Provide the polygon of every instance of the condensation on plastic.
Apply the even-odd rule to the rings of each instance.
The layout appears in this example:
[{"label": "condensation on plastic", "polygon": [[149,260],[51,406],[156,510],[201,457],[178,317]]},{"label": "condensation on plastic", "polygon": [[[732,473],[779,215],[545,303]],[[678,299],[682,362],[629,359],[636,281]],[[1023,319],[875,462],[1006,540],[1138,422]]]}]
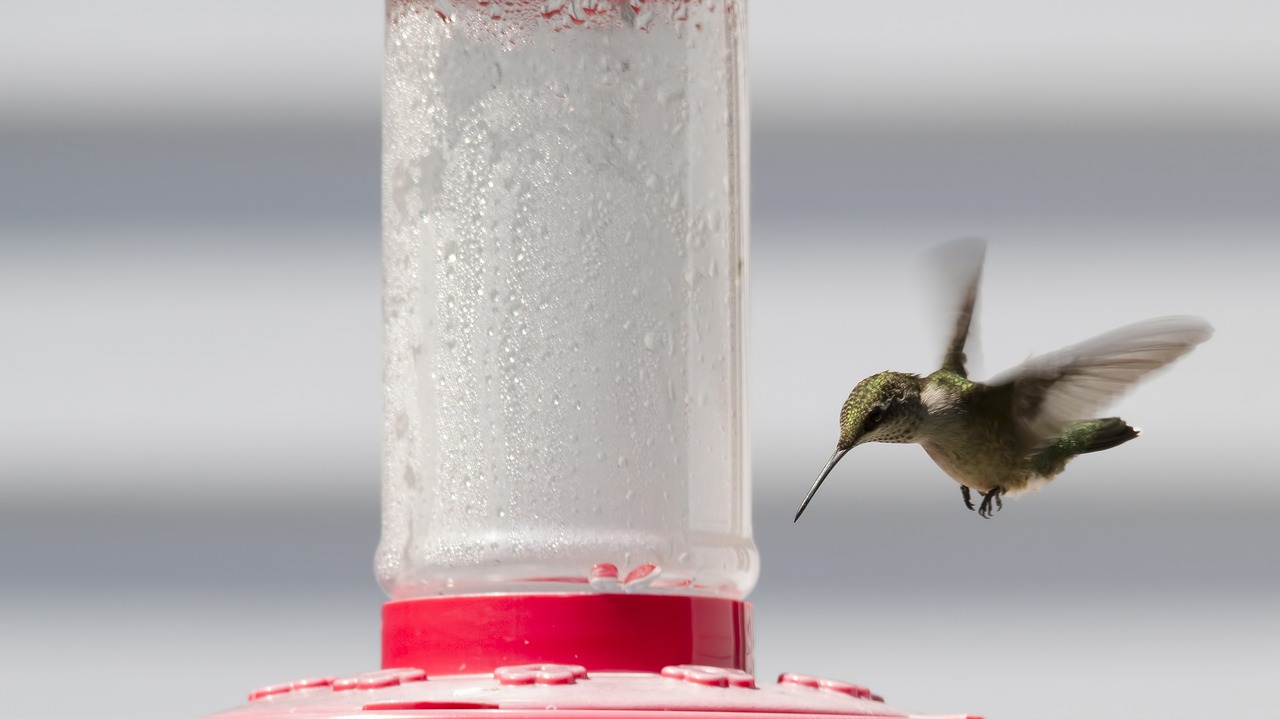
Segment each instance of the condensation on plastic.
[{"label": "condensation on plastic", "polygon": [[385,370],[383,532],[375,563],[380,583],[392,598],[496,592],[668,592],[740,598],[752,589],[759,571],[751,534],[744,369],[746,268],[746,142],[743,64],[744,8],[742,0],[548,0],[544,2],[460,0],[392,0],[387,7],[383,161]]}]

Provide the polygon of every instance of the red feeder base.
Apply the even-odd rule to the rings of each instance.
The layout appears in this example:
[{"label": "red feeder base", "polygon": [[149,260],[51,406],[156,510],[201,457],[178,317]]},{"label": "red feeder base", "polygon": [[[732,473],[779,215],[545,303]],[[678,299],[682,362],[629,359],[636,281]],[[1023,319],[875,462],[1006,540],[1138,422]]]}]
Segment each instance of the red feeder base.
[{"label": "red feeder base", "polygon": [[388,602],[383,608],[382,667],[420,667],[432,675],[489,672],[501,666],[534,663],[560,663],[589,666],[594,670],[658,672],[667,665],[693,664],[751,671],[750,605],[744,602],[712,597],[602,593],[598,594],[545,594],[432,597]]},{"label": "red feeder base", "polygon": [[795,674],[782,674],[775,685],[759,687],[750,672],[751,650],[750,606],[744,602],[706,597],[611,594],[437,597],[390,602],[384,606],[383,669],[347,678],[322,677],[263,687],[249,694],[249,704],[209,719],[261,719],[305,716],[317,719],[339,717],[491,719],[495,716],[576,719],[625,716],[634,719],[689,719],[714,715],[754,719],[801,719],[805,717],[910,717],[865,688],[843,682]]}]

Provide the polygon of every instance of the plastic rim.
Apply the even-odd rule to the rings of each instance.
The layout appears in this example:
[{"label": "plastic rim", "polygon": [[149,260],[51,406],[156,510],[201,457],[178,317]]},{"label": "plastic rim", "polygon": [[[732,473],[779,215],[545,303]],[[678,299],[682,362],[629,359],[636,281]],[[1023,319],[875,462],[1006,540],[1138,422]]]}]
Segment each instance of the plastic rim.
[{"label": "plastic rim", "polygon": [[670,665],[693,664],[751,671],[751,611],[748,602],[721,598],[671,595],[619,594],[519,594],[431,597],[392,601],[383,605],[382,667],[421,667],[428,675],[486,673],[499,667],[535,663],[560,663],[586,666],[593,671],[636,671],[657,672]]}]

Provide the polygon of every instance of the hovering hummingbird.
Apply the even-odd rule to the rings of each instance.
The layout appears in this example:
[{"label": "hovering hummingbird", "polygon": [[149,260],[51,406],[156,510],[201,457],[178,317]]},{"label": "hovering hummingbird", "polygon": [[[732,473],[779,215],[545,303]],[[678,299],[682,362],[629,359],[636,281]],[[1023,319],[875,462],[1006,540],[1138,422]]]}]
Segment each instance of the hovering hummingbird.
[{"label": "hovering hummingbird", "polygon": [[959,483],[965,506],[974,511],[971,490],[982,494],[978,514],[986,519],[1003,506],[1001,497],[1039,488],[1059,474],[1074,456],[1116,447],[1138,436],[1138,431],[1117,417],[1090,418],[1148,374],[1185,355],[1213,334],[1208,322],[1196,317],[1167,317],[1138,322],[1066,348],[1033,358],[984,384],[967,378],[965,348],[977,299],[985,248],[984,241],[971,239],[947,243],[936,251],[960,291],[960,302],[941,368],[927,376],[887,371],[866,378],[855,386],[841,408],[837,446],[794,516],[797,521],[833,468],[853,447],[869,442],[918,443],[942,470]]}]

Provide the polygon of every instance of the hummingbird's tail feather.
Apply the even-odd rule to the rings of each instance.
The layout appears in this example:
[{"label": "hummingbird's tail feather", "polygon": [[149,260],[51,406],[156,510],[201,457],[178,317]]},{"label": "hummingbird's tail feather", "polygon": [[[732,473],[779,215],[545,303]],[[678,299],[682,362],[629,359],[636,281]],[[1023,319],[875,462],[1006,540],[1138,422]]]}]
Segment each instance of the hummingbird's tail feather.
[{"label": "hummingbird's tail feather", "polygon": [[1117,417],[1113,417],[1080,423],[1068,429],[1067,434],[1072,433],[1076,427],[1081,427],[1081,432],[1086,436],[1083,448],[1078,452],[1082,454],[1104,450],[1118,446],[1139,436],[1140,432]]},{"label": "hummingbird's tail feather", "polygon": [[1034,473],[1043,477],[1050,478],[1060,472],[1071,459],[1077,455],[1105,450],[1118,446],[1135,438],[1140,432],[1117,417],[1081,421],[1071,425],[1058,437],[1032,459]]},{"label": "hummingbird's tail feather", "polygon": [[793,519],[793,523],[797,521],[805,510],[823,482],[836,464],[850,450],[846,449],[837,449],[828,461],[824,468],[811,487],[808,493],[799,507]]}]

